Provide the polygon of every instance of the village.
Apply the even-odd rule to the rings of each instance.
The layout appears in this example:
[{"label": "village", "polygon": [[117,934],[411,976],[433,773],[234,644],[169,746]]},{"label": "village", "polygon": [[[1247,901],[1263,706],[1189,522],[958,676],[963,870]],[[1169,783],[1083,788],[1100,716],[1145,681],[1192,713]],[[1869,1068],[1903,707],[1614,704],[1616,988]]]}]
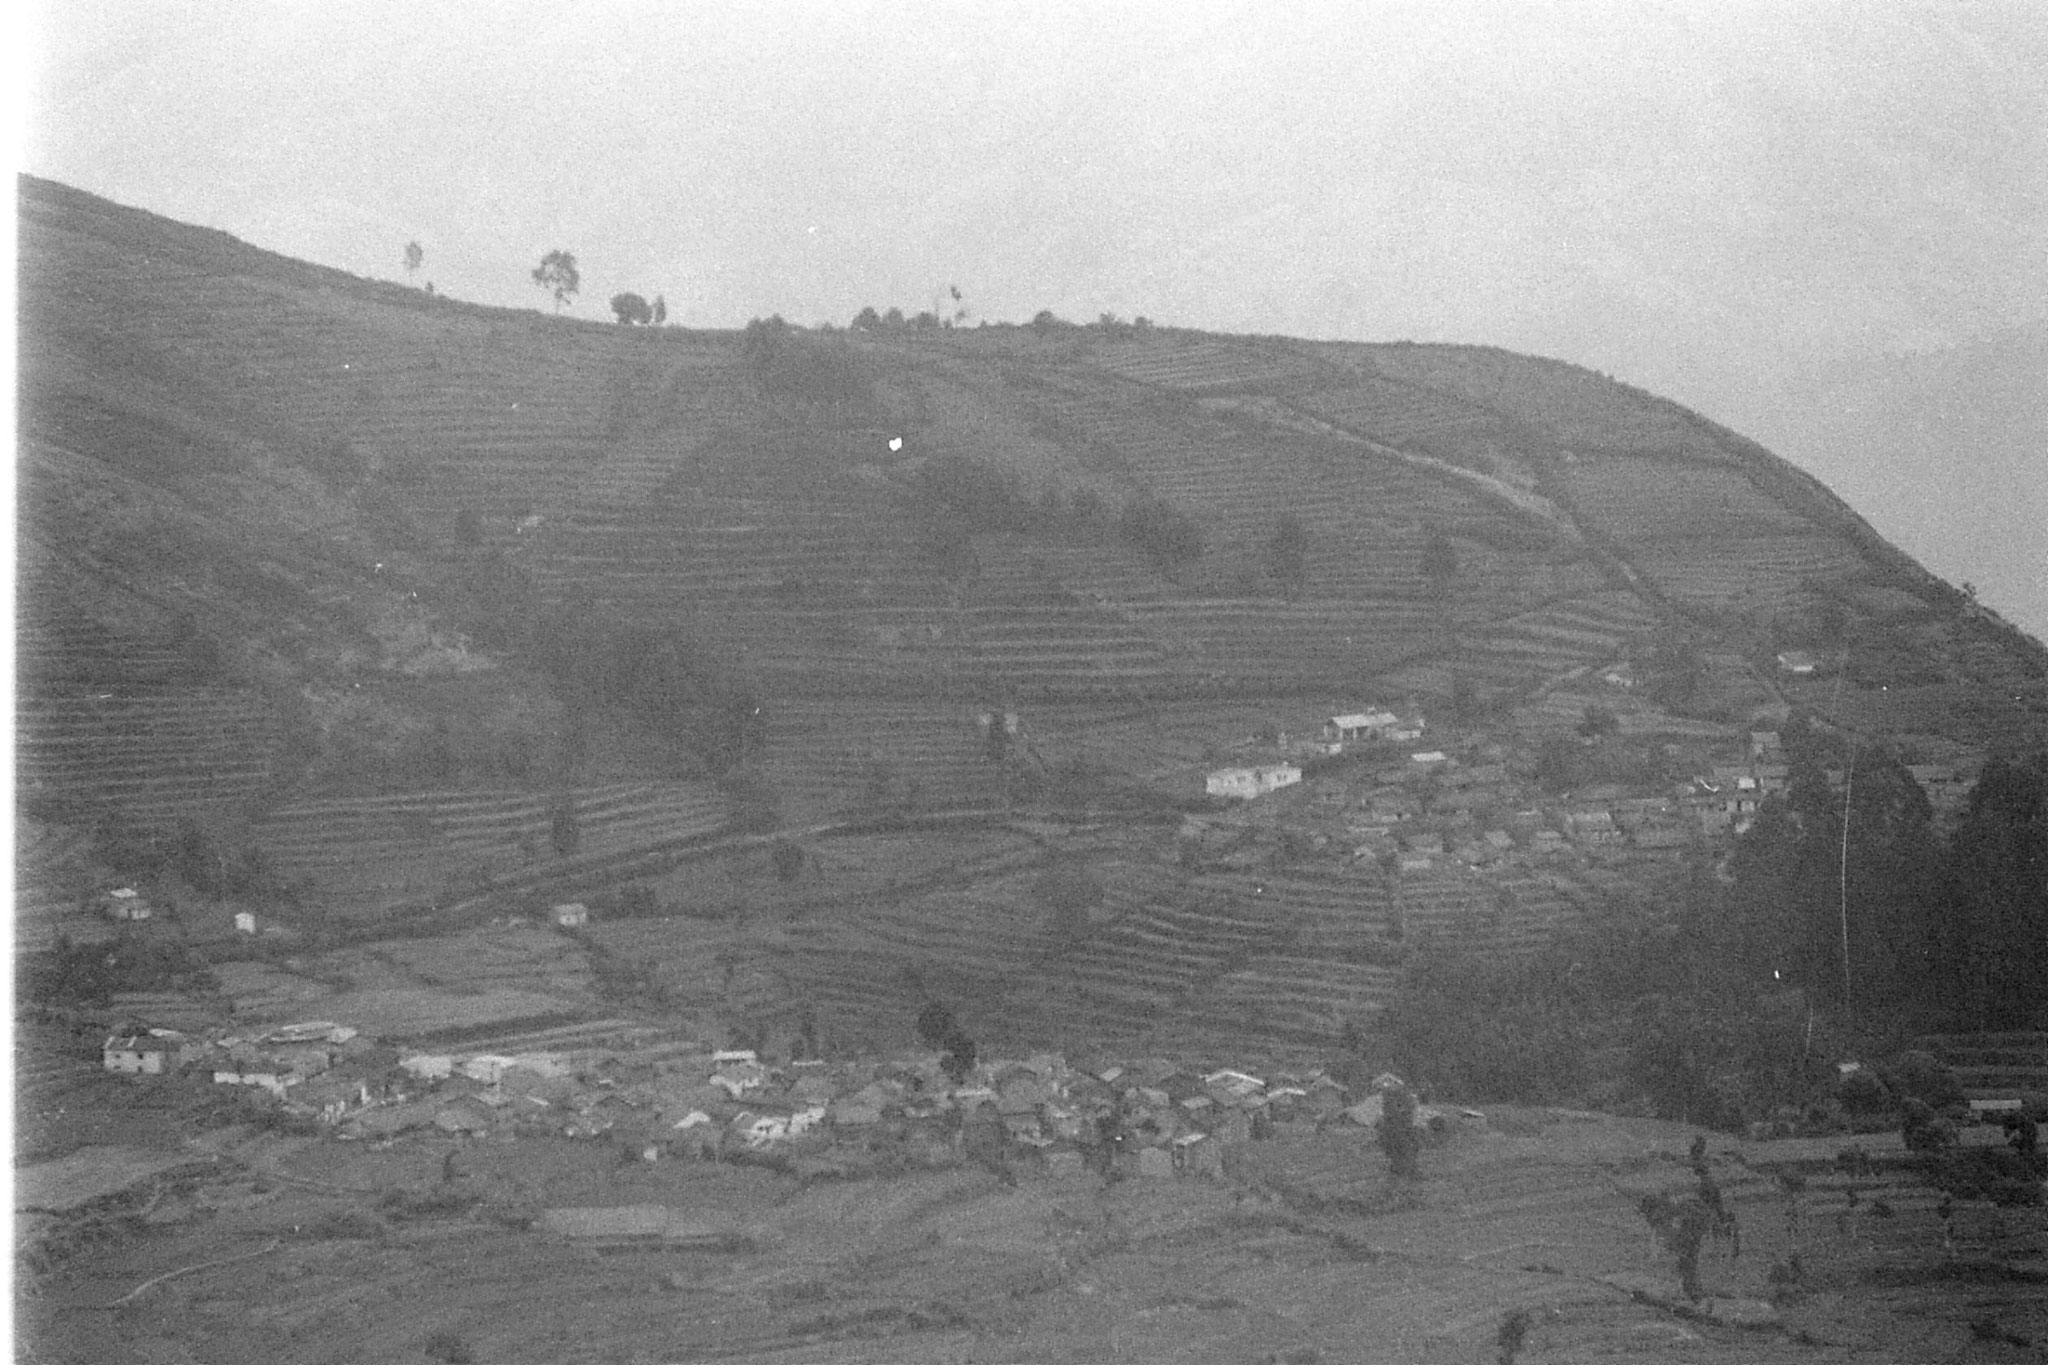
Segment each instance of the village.
[{"label": "village", "polygon": [[[840,1175],[962,1159],[971,1116],[984,1109],[1006,1169],[1077,1172],[1084,1161],[1146,1177],[1218,1171],[1228,1150],[1291,1121],[1375,1123],[1384,1076],[1374,1083],[1306,1067],[1259,1077],[1217,1058],[1074,1067],[1051,1053],[980,1063],[952,1078],[931,1053],[829,1060],[801,1036],[780,1037],[776,1051],[716,1046],[672,1027],[586,1024],[520,1034],[514,1020],[469,1049],[434,1040],[463,1033],[413,1029],[379,1037],[374,1018],[262,1023],[207,1011],[172,992],[115,996],[100,1065],[140,1084],[242,1087],[279,1125],[344,1141],[386,1143],[424,1134],[499,1141],[534,1135],[604,1142],[627,1160],[743,1160]],[[1778,731],[1757,727],[1733,742],[1698,739],[1661,746],[1667,772],[1689,774],[1661,786],[1602,781],[1560,791],[1542,781],[1502,737],[1433,729],[1419,709],[1373,705],[1328,717],[1309,740],[1269,731],[1236,747],[1240,761],[1206,772],[1207,809],[1183,814],[1175,841],[1181,862],[1196,869],[1253,875],[1286,862],[1335,859],[1396,883],[1504,876],[1530,867],[1587,876],[1607,864],[1726,851],[1789,779]],[[592,924],[588,903],[555,903],[539,925],[501,916],[475,932],[504,942],[559,934],[573,941]],[[101,914],[129,933],[150,929],[148,899],[125,886],[101,895]],[[1919,769],[1938,811],[1954,811],[1968,790],[1952,766]],[[1484,1121],[1475,1111],[1423,1106],[1417,1120],[1439,1135]],[[286,932],[240,910],[234,936],[253,941]]]},{"label": "village", "polygon": [[[1780,702],[1754,707],[1749,726],[1695,726],[1684,736],[1648,736],[1635,741],[1628,780],[1546,770],[1543,755],[1527,736],[1458,728],[1439,735],[1412,702],[1399,711],[1376,705],[1325,719],[1311,739],[1273,731],[1239,745],[1240,761],[1208,770],[1204,790],[1222,809],[1186,818],[1180,833],[1195,862],[1244,868],[1261,865],[1260,843],[1362,862],[1408,877],[1529,867],[1599,868],[1698,851],[1720,858],[1753,825],[1765,799],[1787,795],[1791,772],[1778,726],[1791,710]],[[1593,675],[1605,692],[1565,693],[1585,709],[1570,739],[1551,732],[1550,744],[1590,752],[1623,727],[1610,705],[1638,686],[1635,668],[1623,661]],[[1904,765],[1926,796],[1937,821],[1963,809],[1983,754],[1960,750],[1947,762]],[[1775,661],[1786,679],[1810,677],[1816,664],[1804,651],[1787,651]],[[1820,770],[1831,790],[1840,793],[1847,773],[1841,765]],[[1282,791],[1292,794],[1278,803],[1258,800]]]},{"label": "village", "polygon": [[[1378,1124],[1384,1091],[1406,1087],[1392,1075],[1335,1077],[1321,1068],[1261,1077],[1225,1067],[1203,1073],[1180,1062],[1152,1058],[1085,1071],[1055,1054],[984,1060],[949,1074],[945,1058],[929,1051],[856,1061],[762,1057],[747,1049],[708,1051],[690,1042],[529,1053],[407,1051],[378,1045],[345,1025],[312,1021],[240,1035],[195,1038],[164,1028],[107,1038],[104,1066],[142,1084],[251,1086],[276,1102],[267,1125],[289,1133],[371,1144],[454,1138],[476,1142],[563,1139],[601,1143],[623,1162],[696,1161],[754,1163],[806,1178],[850,1178],[979,1163],[1009,1178],[1079,1176],[1085,1169],[1113,1177],[1168,1178],[1222,1174],[1232,1150],[1273,1135],[1276,1125]],[[1416,1128],[1434,1143],[1485,1124],[1479,1110],[1422,1104],[1413,1109]]]}]

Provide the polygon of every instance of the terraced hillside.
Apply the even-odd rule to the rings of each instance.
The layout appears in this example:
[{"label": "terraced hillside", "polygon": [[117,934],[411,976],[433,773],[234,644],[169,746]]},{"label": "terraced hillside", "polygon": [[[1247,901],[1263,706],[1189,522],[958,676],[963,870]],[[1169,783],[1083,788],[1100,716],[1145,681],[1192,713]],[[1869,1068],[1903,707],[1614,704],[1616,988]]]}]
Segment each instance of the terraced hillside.
[{"label": "terraced hillside", "polygon": [[[1948,744],[2043,733],[2048,687],[2042,651],[1896,552],[1819,484],[1700,416],[1575,367],[1480,348],[1288,342],[1101,325],[844,332],[761,324],[741,334],[619,327],[465,304],[304,264],[43,181],[22,180],[19,769],[33,830],[201,822],[334,906],[373,906],[458,893],[559,857],[557,807],[576,811],[581,852],[547,886],[598,885],[637,853],[748,822],[753,829],[1101,799],[1188,797],[1245,717],[1400,699],[1441,715],[1474,695],[1568,723],[1581,702],[1544,710],[1543,692],[1676,633],[1723,660],[1724,728],[1749,704],[1794,703],[1873,737],[1900,730]],[[1281,1037],[1319,1035],[1384,998],[1390,970],[1306,881],[1267,902],[1181,876],[1163,842],[1119,884],[1102,935],[1034,977],[1041,1013],[1143,1034],[1221,1003]],[[791,980],[870,961],[879,980],[922,953],[988,981],[1038,949],[997,932],[928,937],[933,906],[899,900],[861,931],[839,924]],[[1406,889],[1410,924],[1526,946],[1570,908],[1539,888],[1507,908],[1444,881]],[[1859,657],[1844,685],[1775,677],[1769,659],[1791,646]],[[997,763],[978,718],[1008,705],[1026,728]],[[1016,868],[987,867],[979,906],[1012,905]],[[1377,883],[1344,904],[1372,921]]]}]

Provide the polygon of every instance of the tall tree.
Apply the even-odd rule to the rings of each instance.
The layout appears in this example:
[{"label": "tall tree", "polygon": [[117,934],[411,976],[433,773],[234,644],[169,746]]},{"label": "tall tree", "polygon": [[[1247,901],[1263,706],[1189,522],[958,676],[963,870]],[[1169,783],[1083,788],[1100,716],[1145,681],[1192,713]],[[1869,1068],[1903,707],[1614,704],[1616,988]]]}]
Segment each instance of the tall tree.
[{"label": "tall tree", "polygon": [[532,273],[532,278],[537,285],[551,292],[558,312],[580,289],[580,275],[574,254],[561,249],[553,249],[543,257],[541,263]]},{"label": "tall tree", "polygon": [[404,250],[404,263],[406,271],[409,276],[416,274],[423,264],[424,252],[421,244],[416,240],[408,242]]},{"label": "tall tree", "polygon": [[1951,996],[1962,1008],[1957,1023],[1983,1028],[2048,1028],[2048,994],[2040,986],[2048,977],[2048,751],[2021,758],[1995,757],[1985,765],[1952,838],[1944,957],[1949,965]]},{"label": "tall tree", "polygon": [[664,325],[667,317],[667,311],[664,297],[657,292],[653,303],[651,321],[653,325],[658,326]]}]

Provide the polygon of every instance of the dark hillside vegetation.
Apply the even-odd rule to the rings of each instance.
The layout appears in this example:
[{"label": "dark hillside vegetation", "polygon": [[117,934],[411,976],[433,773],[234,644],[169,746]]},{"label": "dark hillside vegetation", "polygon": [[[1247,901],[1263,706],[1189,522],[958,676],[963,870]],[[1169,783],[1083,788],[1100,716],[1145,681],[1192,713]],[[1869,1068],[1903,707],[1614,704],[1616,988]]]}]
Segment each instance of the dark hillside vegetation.
[{"label": "dark hillside vegetation", "polygon": [[[1849,839],[1859,853],[1857,978],[1877,992],[1933,991],[1913,954],[1937,951],[1985,1023],[2036,966],[1942,943],[1932,924],[2007,926],[2028,868],[2002,775],[1952,831],[1889,798],[1887,760],[2009,750],[2017,774],[2048,719],[2043,649],[1899,555],[1813,480],[1693,413],[1570,365],[1473,347],[1304,343],[1121,324],[807,329],[768,317],[732,333],[595,323],[466,304],[301,263],[42,181],[22,179],[17,753],[29,848],[45,850],[21,904],[68,915],[116,867],[92,848],[95,829],[172,839],[192,820],[324,929],[602,892],[646,877],[664,909],[711,918],[788,911],[808,926],[776,954],[786,997],[810,991],[842,1037],[900,1031],[903,970],[978,1003],[959,1022],[978,1039],[1259,1036],[1274,1046],[1326,1046],[1391,1000],[1420,942],[1457,937],[1497,964],[1526,958],[1610,891],[1677,858],[1471,872],[1447,858],[1408,874],[1362,846],[1335,806],[1396,773],[1363,765],[1316,772],[1321,827],[1248,848],[1187,855],[1175,823],[1202,804],[1202,774],[1248,753],[1248,735],[1312,735],[1324,717],[1380,703],[1422,713],[1468,768],[1546,771],[1547,800],[1606,782],[1683,780],[1708,745],[1799,714],[1838,758],[1860,752]],[[1828,812],[1805,786],[1767,818],[1734,894],[1797,909],[1770,929],[1819,993]],[[807,855],[784,877],[756,844],[719,845],[755,878],[677,869],[703,845],[779,833]],[[1002,847],[931,869],[887,840],[946,842],[972,827]],[[1515,817],[1514,802],[1430,780],[1474,830]],[[150,873],[175,900],[218,899],[171,863]],[[1592,681],[1624,662],[1643,676],[1626,697]],[[1762,967],[1748,927],[1712,951]],[[1781,672],[1780,651],[1822,655],[1818,673]],[[1049,875],[1085,864],[1082,892]]]}]

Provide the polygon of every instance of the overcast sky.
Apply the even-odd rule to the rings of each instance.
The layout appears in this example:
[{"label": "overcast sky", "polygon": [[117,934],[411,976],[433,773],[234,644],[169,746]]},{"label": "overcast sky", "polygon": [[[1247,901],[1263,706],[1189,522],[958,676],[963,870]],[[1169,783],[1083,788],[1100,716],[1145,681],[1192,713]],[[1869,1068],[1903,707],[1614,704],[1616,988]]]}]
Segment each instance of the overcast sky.
[{"label": "overcast sky", "polygon": [[550,247],[573,250],[583,270],[583,316],[620,290],[664,294],[673,321],[734,327],[759,314],[844,322],[863,305],[919,310],[957,283],[974,317],[1023,321],[1043,307],[1083,321],[1105,311],[1214,330],[1490,343],[1575,360],[1694,405],[1814,471],[1911,553],[2048,637],[2048,5],[2032,3],[1412,3],[881,4],[259,0],[43,0],[24,140],[28,170],[357,274],[400,279],[406,241],[424,245],[424,278],[460,299],[545,307],[528,273]]}]

